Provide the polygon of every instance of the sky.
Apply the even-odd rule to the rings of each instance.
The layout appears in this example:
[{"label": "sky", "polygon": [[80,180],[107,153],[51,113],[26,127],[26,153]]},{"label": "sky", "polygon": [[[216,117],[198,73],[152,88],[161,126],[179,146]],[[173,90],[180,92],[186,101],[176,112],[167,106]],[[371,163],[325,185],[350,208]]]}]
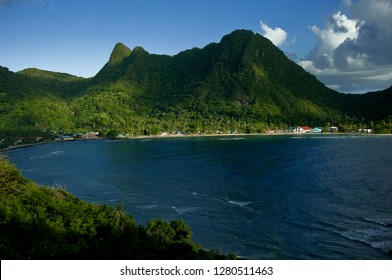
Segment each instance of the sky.
[{"label": "sky", "polygon": [[108,60],[111,52],[117,42],[121,42],[132,49],[137,46],[141,46],[150,53],[172,55],[194,47],[201,48],[212,42],[219,42],[223,36],[237,29],[247,29],[267,37],[289,57],[329,87],[341,92],[360,93],[385,89],[392,85],[392,0],[272,0],[99,0],[0,0],[0,65],[6,67],[15,72],[28,68],[34,68],[67,73],[84,77],[92,77],[101,69]]}]

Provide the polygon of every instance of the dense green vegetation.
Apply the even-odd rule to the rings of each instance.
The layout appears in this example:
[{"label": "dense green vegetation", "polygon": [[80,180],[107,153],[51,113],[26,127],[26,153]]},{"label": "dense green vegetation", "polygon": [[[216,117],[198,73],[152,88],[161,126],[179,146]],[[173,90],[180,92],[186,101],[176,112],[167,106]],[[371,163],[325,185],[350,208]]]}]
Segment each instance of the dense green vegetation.
[{"label": "dense green vegetation", "polygon": [[119,206],[115,209],[105,205],[96,205],[79,200],[61,188],[53,188],[37,185],[21,176],[18,169],[0,156],[0,259],[223,259],[227,258],[216,251],[207,251],[191,241],[192,231],[181,219],[168,222],[158,219],[152,220],[145,226],[137,225],[133,217],[126,214],[123,208]]},{"label": "dense green vegetation", "polygon": [[338,126],[341,131],[357,131],[362,128],[370,128],[379,133],[390,133],[392,129],[392,87],[384,91],[359,95],[338,93],[326,87],[314,77],[288,58],[267,39],[250,31],[238,30],[223,37],[220,43],[212,43],[201,49],[196,48],[171,56],[150,54],[140,47],[131,50],[119,42],[115,47],[108,62],[94,78],[85,79],[66,74],[33,69],[26,69],[16,74],[0,66],[0,142],[1,146],[21,138],[26,143],[26,133],[38,136],[37,131],[55,134],[88,131],[99,131],[104,135],[111,131],[133,135],[156,134],[181,130],[190,133],[211,133],[232,131],[243,132],[263,132],[269,129],[284,129],[296,125],[321,126]]}]

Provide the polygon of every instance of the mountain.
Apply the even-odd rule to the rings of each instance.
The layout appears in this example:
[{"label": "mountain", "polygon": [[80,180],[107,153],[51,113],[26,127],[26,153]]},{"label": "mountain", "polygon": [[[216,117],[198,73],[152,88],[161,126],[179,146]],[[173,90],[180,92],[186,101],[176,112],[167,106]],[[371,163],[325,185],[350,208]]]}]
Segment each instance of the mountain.
[{"label": "mountain", "polygon": [[131,54],[131,50],[126,46],[121,43],[117,43],[113,50],[108,63],[109,66],[113,66],[118,64],[120,63],[127,57]]},{"label": "mountain", "polygon": [[137,85],[139,90],[145,93],[138,99],[139,103],[146,104],[149,110],[162,112],[184,110],[184,114],[192,114],[192,118],[205,120],[209,115],[227,122],[227,116],[234,117],[238,120],[245,114],[249,116],[252,122],[266,122],[269,114],[276,123],[284,123],[290,125],[309,122],[313,125],[323,126],[326,122],[338,122],[340,117],[347,113],[342,94],[336,92],[326,87],[312,75],[290,60],[268,40],[258,34],[244,30],[237,30],[223,37],[220,43],[213,43],[202,49],[193,49],[182,52],[172,57],[159,55],[153,55],[138,47],[132,53],[113,68],[104,67],[95,78],[96,82],[110,83],[119,82]]},{"label": "mountain", "polygon": [[155,106],[164,104],[170,106],[174,104],[184,106],[190,105],[190,101],[202,104],[217,101],[223,102],[234,109],[247,105],[256,105],[267,108],[277,113],[282,111],[297,113],[306,113],[303,108],[297,110],[296,102],[305,103],[311,106],[334,107],[334,101],[339,94],[327,88],[296,64],[287,59],[283,53],[268,40],[261,36],[250,31],[240,30],[224,37],[219,44],[211,44],[202,49],[194,49],[183,52],[173,57],[152,55],[140,48],[137,49],[113,68],[105,67],[95,76],[98,84],[102,79],[105,83],[122,81],[137,85],[148,94],[149,104]]},{"label": "mountain", "polygon": [[221,38],[220,43],[212,43],[204,47],[187,50],[173,56],[150,54],[140,46],[131,50],[120,42],[116,44],[108,61],[94,78],[85,79],[66,74],[33,69],[28,69],[15,73],[0,67],[0,111],[2,115],[0,130],[16,130],[21,126],[28,128],[73,131],[98,130],[104,132],[112,130],[133,134],[154,134],[166,131],[182,130],[190,132],[214,132],[219,131],[264,132],[268,127],[283,129],[293,125],[327,126],[334,125],[349,131],[372,125],[380,131],[389,130],[392,116],[391,89],[362,95],[352,95],[339,93],[328,88],[301,67],[289,59],[265,37],[247,30],[237,30]]}]

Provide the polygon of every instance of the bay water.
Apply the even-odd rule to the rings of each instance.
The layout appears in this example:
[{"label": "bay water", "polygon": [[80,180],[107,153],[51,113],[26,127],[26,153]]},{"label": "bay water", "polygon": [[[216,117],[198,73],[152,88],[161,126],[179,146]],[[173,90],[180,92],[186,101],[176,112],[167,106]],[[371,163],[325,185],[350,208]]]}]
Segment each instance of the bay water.
[{"label": "bay water", "polygon": [[161,218],[166,220],[183,219],[193,230],[193,240],[208,249],[218,249],[224,253],[232,253],[248,259],[388,259],[387,251],[392,250],[392,137],[385,136],[319,135],[285,136],[231,136],[134,139],[114,141],[100,140],[61,142],[10,150],[7,157],[18,166],[24,176],[39,184],[63,187],[77,197],[89,202],[113,205],[121,204],[143,226],[152,218]]}]

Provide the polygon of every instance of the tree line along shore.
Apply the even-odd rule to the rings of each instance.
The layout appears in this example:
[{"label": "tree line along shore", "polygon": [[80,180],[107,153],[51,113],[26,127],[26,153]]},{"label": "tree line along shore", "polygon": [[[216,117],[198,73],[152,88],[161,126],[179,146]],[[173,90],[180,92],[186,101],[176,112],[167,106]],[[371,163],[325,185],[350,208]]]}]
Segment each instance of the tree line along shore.
[{"label": "tree line along shore", "polygon": [[327,130],[327,132],[321,131],[312,133],[311,131],[304,131],[299,127],[291,127],[290,129],[280,130],[268,130],[262,133],[247,133],[235,131],[231,131],[223,132],[218,130],[213,133],[188,133],[184,131],[178,130],[171,132],[163,132],[159,134],[125,134],[120,133],[116,130],[111,130],[105,134],[100,132],[74,133],[59,134],[46,132],[41,134],[37,132],[26,137],[11,135],[13,136],[8,135],[9,138],[4,138],[0,139],[0,151],[5,151],[11,149],[20,148],[49,143],[58,142],[89,140],[108,139],[112,140],[117,139],[130,139],[163,138],[186,137],[214,137],[223,136],[227,137],[250,136],[267,136],[298,135],[306,136],[307,135],[346,135],[369,136],[391,136],[392,133],[375,133],[370,129],[347,132],[339,132],[338,128],[335,130]]}]

